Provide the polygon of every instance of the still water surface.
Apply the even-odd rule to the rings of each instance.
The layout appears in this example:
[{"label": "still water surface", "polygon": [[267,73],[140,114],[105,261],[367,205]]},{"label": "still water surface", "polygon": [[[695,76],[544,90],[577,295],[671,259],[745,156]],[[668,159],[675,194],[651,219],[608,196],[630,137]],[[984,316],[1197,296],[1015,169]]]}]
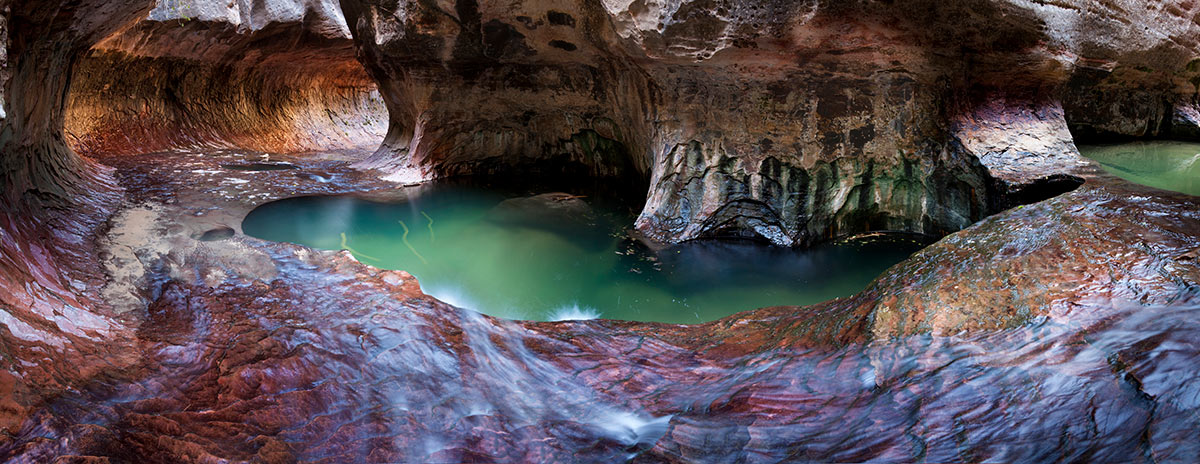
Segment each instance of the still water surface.
[{"label": "still water surface", "polygon": [[809,250],[797,250],[747,242],[697,242],[653,252],[627,236],[634,218],[630,212],[606,206],[603,200],[565,195],[514,198],[501,192],[448,186],[424,191],[403,202],[381,203],[346,196],[300,197],[269,203],[254,210],[243,222],[244,233],[263,239],[290,242],[327,250],[349,249],[360,261],[382,268],[406,270],[417,277],[424,291],[454,305],[505,318],[540,320],[599,318],[684,323],[709,321],[744,310],[773,305],[806,305],[856,293],[882,272],[929,243],[925,239],[907,235],[879,235],[820,246]]},{"label": "still water surface", "polygon": [[1107,171],[1117,176],[1138,184],[1200,196],[1200,143],[1173,141],[1145,141],[1108,145],[1079,146],[1081,154],[1096,161]]}]

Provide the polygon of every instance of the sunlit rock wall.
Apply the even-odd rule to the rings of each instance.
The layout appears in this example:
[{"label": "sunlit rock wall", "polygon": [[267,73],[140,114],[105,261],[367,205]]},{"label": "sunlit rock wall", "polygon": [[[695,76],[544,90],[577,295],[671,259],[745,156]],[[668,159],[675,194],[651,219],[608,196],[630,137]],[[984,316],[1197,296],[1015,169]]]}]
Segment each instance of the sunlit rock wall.
[{"label": "sunlit rock wall", "polygon": [[145,14],[152,2],[126,0],[106,3],[92,2],[51,3],[25,2],[6,3],[8,18],[7,66],[9,75],[4,92],[5,117],[0,133],[0,191],[9,204],[23,203],[35,209],[64,204],[77,195],[85,194],[104,177],[96,167],[80,158],[67,146],[62,129],[66,106],[66,97],[77,59],[96,42],[128,25],[130,21]]},{"label": "sunlit rock wall", "polygon": [[354,57],[354,50],[337,2],[273,1],[269,2],[161,0],[144,20],[95,46],[81,62],[72,87],[65,127],[76,149],[86,153],[141,153],[179,146],[237,147],[265,151],[303,151],[377,146],[386,130],[386,111],[374,85]]}]

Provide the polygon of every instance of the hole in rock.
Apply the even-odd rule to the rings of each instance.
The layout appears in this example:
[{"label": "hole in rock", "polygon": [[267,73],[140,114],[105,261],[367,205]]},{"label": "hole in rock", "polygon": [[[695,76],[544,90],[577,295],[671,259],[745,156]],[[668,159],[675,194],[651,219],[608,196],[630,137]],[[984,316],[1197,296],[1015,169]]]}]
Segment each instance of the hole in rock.
[{"label": "hole in rock", "polygon": [[569,51],[574,51],[578,48],[575,44],[568,42],[560,40],[553,40],[549,42],[550,46],[564,50]]},{"label": "hole in rock", "polygon": [[554,191],[489,186],[442,184],[409,188],[406,200],[387,203],[346,196],[315,196],[286,199],[262,205],[250,213],[242,224],[245,234],[268,240],[295,243],[326,250],[348,249],[359,261],[381,268],[406,270],[417,277],[424,291],[451,304],[497,316],[516,319],[553,320],[598,318],[683,323],[707,322],[740,311],[766,306],[811,304],[856,293],[887,268],[899,262],[928,243],[927,237],[904,234],[874,234],[846,239],[803,250],[773,246],[753,241],[719,240],[696,241],[660,250],[651,250],[629,235],[637,210],[617,192],[583,188]]},{"label": "hole in rock", "polygon": [[1011,206],[1026,205],[1044,201],[1075,190],[1084,183],[1084,179],[1075,176],[1062,174],[1055,174],[1044,178],[1037,179],[1030,183],[1014,190],[1009,193],[1006,200]]},{"label": "hole in rock", "polygon": [[236,231],[229,227],[219,227],[204,232],[194,237],[198,240],[208,242],[225,240],[234,236]]},{"label": "hole in rock", "polygon": [[1200,196],[1200,143],[1193,142],[1158,140],[1128,142],[1116,144],[1082,145],[1078,147],[1082,155],[1095,161],[1107,172],[1132,182],[1156,188]]}]

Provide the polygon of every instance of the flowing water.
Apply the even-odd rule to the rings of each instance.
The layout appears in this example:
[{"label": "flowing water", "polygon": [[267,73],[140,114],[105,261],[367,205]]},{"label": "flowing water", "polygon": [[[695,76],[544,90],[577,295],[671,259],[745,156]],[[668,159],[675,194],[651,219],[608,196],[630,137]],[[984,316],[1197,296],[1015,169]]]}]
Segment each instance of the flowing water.
[{"label": "flowing water", "polygon": [[883,271],[928,243],[924,238],[907,235],[877,235],[852,239],[807,250],[796,250],[757,243],[720,241],[697,242],[653,252],[627,236],[634,216],[600,199],[559,194],[514,198],[498,191],[444,186],[423,191],[402,202],[384,203],[342,196],[292,198],[263,205],[248,215],[243,224],[244,233],[267,240],[291,242],[322,249],[351,251],[360,261],[382,268],[406,270],[416,276],[427,293],[458,306],[512,319],[553,320],[598,318],[685,323],[709,321],[744,310],[777,305],[806,305],[856,293]]},{"label": "flowing water", "polygon": [[1143,141],[1110,145],[1079,146],[1081,154],[1096,161],[1108,172],[1132,182],[1162,189],[1169,190],[1200,196],[1200,143],[1173,141]]},{"label": "flowing water", "polygon": [[[1179,209],[1175,200],[1118,198],[1097,187],[998,216],[973,232],[950,237],[918,259],[918,273],[901,279],[894,292],[915,290],[951,271],[995,264],[996,273],[1021,267],[1007,280],[1031,311],[1048,313],[1012,328],[944,336],[921,334],[826,346],[801,336],[812,315],[752,317],[721,327],[650,327],[632,324],[524,324],[492,319],[389,293],[398,286],[317,266],[302,253],[274,253],[275,279],[265,287],[253,275],[230,278],[218,288],[174,278],[165,284],[132,341],[138,362],[72,388],[57,389],[0,451],[2,462],[44,462],[54,455],[107,456],[118,462],[175,462],[195,455],[211,461],[428,462],[1200,462],[1200,295],[1192,259],[1194,209]],[[365,261],[427,274],[465,272],[447,285],[478,301],[559,294],[582,300],[575,285],[620,282],[681,294],[720,290],[760,299],[763,288],[807,278],[823,285],[791,285],[779,298],[795,304],[861,270],[865,283],[891,252],[896,260],[916,245],[885,236],[802,252],[740,243],[707,243],[650,253],[623,235],[633,214],[593,197],[509,202],[498,192],[447,189],[427,192],[403,203],[383,204],[343,197],[298,198],[265,205],[246,219],[245,231],[332,249],[350,247]],[[580,268],[611,270],[601,283],[572,267],[556,285],[546,283],[547,268],[572,263],[552,256],[539,267],[517,258],[551,245],[591,260]],[[95,358],[44,356],[26,364],[33,379],[88,369]],[[987,304],[989,294],[959,276],[935,298],[947,304]],[[208,271],[237,267],[244,254],[209,254],[215,245],[198,248],[204,259],[179,261]],[[16,335],[71,329],[82,310],[62,304],[66,316]],[[1133,248],[1099,246],[1124,237],[1133,225],[1159,237]],[[490,279],[506,281],[499,296],[471,288]],[[232,231],[217,227],[196,236],[199,240],[229,240]],[[46,338],[30,338],[35,354],[44,351]],[[730,308],[753,305],[729,296]],[[853,300],[828,308],[853,310]]]}]

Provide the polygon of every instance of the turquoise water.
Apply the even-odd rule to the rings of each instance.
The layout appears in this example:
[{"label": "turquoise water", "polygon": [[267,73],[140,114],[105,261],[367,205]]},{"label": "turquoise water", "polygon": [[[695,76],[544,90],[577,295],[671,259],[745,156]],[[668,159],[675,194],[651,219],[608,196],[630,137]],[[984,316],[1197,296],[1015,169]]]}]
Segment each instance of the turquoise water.
[{"label": "turquoise water", "polygon": [[1157,188],[1185,193],[1192,195],[1200,195],[1200,143],[1172,141],[1145,141],[1110,145],[1078,146],[1081,154],[1098,162],[1106,171],[1132,182]]},{"label": "turquoise water", "polygon": [[506,200],[506,195],[493,191],[457,188],[441,188],[422,192],[401,203],[382,203],[342,196],[292,198],[266,204],[252,211],[242,225],[246,234],[268,240],[290,242],[327,250],[349,249],[360,261],[382,268],[406,270],[416,276],[425,292],[454,305],[505,318],[539,320],[599,318],[684,323],[709,321],[744,310],[777,305],[806,305],[856,293],[883,271],[928,243],[910,235],[880,235],[821,246],[804,251],[747,242],[696,242],[653,252],[626,235],[635,217],[628,211],[605,207],[600,200],[559,195],[553,200]]}]

